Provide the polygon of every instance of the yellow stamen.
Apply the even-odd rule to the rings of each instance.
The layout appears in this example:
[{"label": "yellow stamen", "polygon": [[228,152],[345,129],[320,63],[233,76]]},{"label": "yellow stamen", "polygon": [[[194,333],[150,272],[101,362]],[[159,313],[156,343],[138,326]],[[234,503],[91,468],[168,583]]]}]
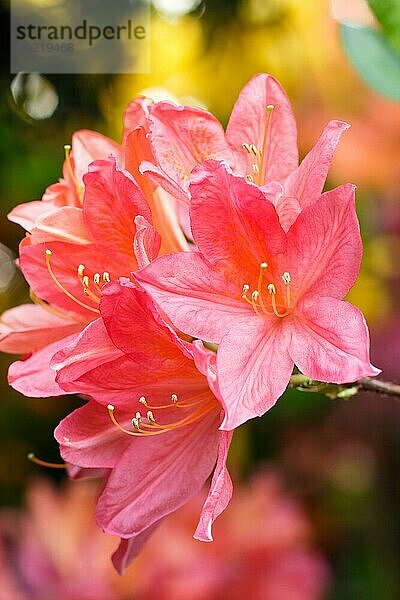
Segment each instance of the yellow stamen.
[{"label": "yellow stamen", "polygon": [[27,456],[28,460],[40,466],[50,468],[59,469],[63,469],[67,468],[65,463],[60,464],[47,462],[35,457],[34,453],[29,453]]},{"label": "yellow stamen", "polygon": [[280,318],[285,316],[289,313],[286,311],[282,314],[278,311],[276,303],[276,289],[273,283],[270,283],[267,288],[271,296],[271,302],[273,311],[276,316]]},{"label": "yellow stamen", "polygon": [[258,308],[257,302],[260,295],[258,291],[256,290],[252,293],[251,297],[252,303],[251,301],[254,310],[257,315],[260,315]]},{"label": "yellow stamen", "polygon": [[71,150],[71,145],[67,144],[64,147],[65,155],[65,159],[67,166],[68,171],[72,180],[74,184],[79,198],[82,203],[82,200],[83,186],[80,185],[74,173],[72,166],[70,154]]},{"label": "yellow stamen", "polygon": [[86,309],[99,314],[99,310],[81,301],[69,292],[61,283],[57,278],[54,273],[51,265],[50,258],[52,254],[51,250],[47,249],[46,248],[45,255],[46,266],[51,277],[54,282],[57,286],[66,296],[79,305]]},{"label": "yellow stamen", "polygon": [[291,304],[291,295],[290,284],[291,280],[290,273],[288,272],[284,272],[282,276],[282,279],[286,287],[286,295],[287,307],[290,308]]}]

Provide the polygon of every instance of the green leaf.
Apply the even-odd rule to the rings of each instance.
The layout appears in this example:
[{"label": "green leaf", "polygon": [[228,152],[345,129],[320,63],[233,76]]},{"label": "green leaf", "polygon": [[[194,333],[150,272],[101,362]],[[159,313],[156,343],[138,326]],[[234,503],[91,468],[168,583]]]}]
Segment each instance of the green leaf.
[{"label": "green leaf", "polygon": [[396,100],[400,102],[400,54],[395,51],[388,43],[382,33],[372,28],[362,26],[346,24],[341,24],[341,36],[343,45],[350,60],[361,76],[372,88],[387,97]]},{"label": "green leaf", "polygon": [[368,3],[376,18],[382,27],[384,34],[392,45],[400,52],[400,4],[399,0],[368,0]]}]

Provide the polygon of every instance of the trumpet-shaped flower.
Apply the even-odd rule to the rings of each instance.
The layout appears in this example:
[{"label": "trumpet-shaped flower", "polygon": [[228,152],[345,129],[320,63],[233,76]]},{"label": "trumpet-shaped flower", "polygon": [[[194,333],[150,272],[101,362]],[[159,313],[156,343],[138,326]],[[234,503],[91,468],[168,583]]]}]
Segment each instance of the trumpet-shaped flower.
[{"label": "trumpet-shaped flower", "polygon": [[189,202],[189,184],[191,171],[198,164],[209,159],[222,160],[228,163],[235,173],[243,176],[261,187],[275,180],[283,185],[285,195],[296,208],[297,214],[321,194],[337,143],[349,125],[340,121],[330,121],[315,146],[299,166],[298,158],[296,122],[287,95],[276,79],[266,74],[259,74],[252,78],[242,90],[234,107],[225,133],[216,118],[205,110],[184,106],[176,106],[167,102],[157,103],[149,107],[149,137],[154,159],[144,159],[141,170],[187,206]]},{"label": "trumpet-shaped flower", "polygon": [[273,405],[286,388],[294,365],[310,378],[335,383],[352,382],[361,377],[376,375],[379,371],[370,364],[368,328],[360,311],[342,299],[353,285],[358,274],[362,253],[362,246],[354,204],[354,185],[344,185],[320,196],[315,203],[305,207],[297,217],[289,210],[294,222],[287,231],[282,227],[275,207],[281,200],[279,186],[267,193],[230,172],[224,165],[211,161],[194,171],[191,187],[191,226],[198,252],[178,254],[159,258],[137,274],[137,278],[178,328],[188,334],[218,345],[217,362],[218,381],[226,412],[222,427],[228,431],[250,418],[262,414]]},{"label": "trumpet-shaped flower", "polygon": [[[157,255],[160,245],[160,237],[151,224],[152,218],[151,212],[143,193],[128,173],[117,168],[115,161],[94,161],[84,177],[85,185],[83,208],[66,207],[48,216],[48,231],[29,235],[21,242],[19,264],[31,288],[35,305],[24,305],[6,312],[0,323],[0,349],[10,352],[34,353],[25,360],[11,364],[8,381],[21,392],[31,396],[58,395],[62,392],[54,380],[54,374],[49,366],[51,356],[66,344],[65,337],[82,330],[88,323],[99,316],[99,304],[102,285],[111,279],[116,279],[120,276],[128,276],[140,266],[144,266]],[[73,229],[68,215],[61,212],[67,208],[78,212],[78,218]]]},{"label": "trumpet-shaped flower", "polygon": [[64,460],[80,468],[111,469],[97,505],[97,519],[104,531],[124,537],[117,560],[119,565],[123,565],[162,518],[182,505],[199,490],[214,469],[210,492],[203,508],[196,534],[197,539],[211,540],[211,523],[224,510],[231,496],[232,484],[225,465],[231,434],[218,430],[221,419],[221,405],[209,386],[218,394],[215,382],[215,355],[204,348],[199,341],[192,344],[182,341],[162,319],[148,295],[126,279],[105,285],[100,306],[102,318],[93,322],[65,348],[53,357],[53,367],[57,372],[57,381],[64,390],[89,394],[93,399],[64,419],[55,432]]}]

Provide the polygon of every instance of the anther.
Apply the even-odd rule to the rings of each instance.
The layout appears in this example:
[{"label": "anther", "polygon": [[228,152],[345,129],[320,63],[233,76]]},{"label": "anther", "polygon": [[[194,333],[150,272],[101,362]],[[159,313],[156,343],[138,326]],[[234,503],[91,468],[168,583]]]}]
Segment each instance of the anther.
[{"label": "anther", "polygon": [[259,154],[259,150],[257,148],[254,144],[251,144],[250,147],[251,152],[256,156]]},{"label": "anther", "polygon": [[252,182],[254,182],[254,180],[252,176],[251,175],[247,175],[246,177],[247,181]]},{"label": "anther", "polygon": [[141,405],[147,406],[147,402],[145,397],[143,396],[142,395],[139,399],[139,403],[143,404]]},{"label": "anther", "polygon": [[259,168],[257,164],[253,164],[252,166],[253,172],[256,175],[260,174],[259,173]]},{"label": "anther", "polygon": [[136,412],[135,417],[139,422],[141,419],[141,414],[140,412]]},{"label": "anther", "polygon": [[289,285],[291,281],[290,273],[288,272],[284,272],[282,276],[282,279],[285,285]]},{"label": "anther", "polygon": [[257,302],[257,301],[259,297],[259,293],[256,289],[255,291],[253,291],[251,296],[253,301],[256,302]]},{"label": "anther", "polygon": [[148,410],[150,411],[147,411],[147,415],[146,415],[149,422],[152,423],[156,423],[154,416],[152,412],[152,411]]},{"label": "anther", "polygon": [[85,266],[82,264],[80,264],[77,269],[79,279],[82,279],[84,274]]},{"label": "anther", "polygon": [[171,397],[171,401],[174,405],[175,404],[178,402],[178,396],[176,394],[172,394]]},{"label": "anther", "polygon": [[268,291],[271,295],[275,295],[276,293],[276,289],[273,283],[270,283],[267,287]]},{"label": "anther", "polygon": [[135,429],[139,430],[139,421],[135,416],[132,420],[132,425]]},{"label": "anther", "polygon": [[243,150],[244,148],[250,155],[251,150],[249,144],[245,143],[243,143],[242,146]]},{"label": "anther", "polygon": [[107,283],[110,282],[110,276],[108,272],[104,272],[103,275],[103,281]]},{"label": "anther", "polygon": [[244,284],[243,286],[242,293],[242,297],[245,297],[249,290],[250,290],[250,286],[248,284]]},{"label": "anther", "polygon": [[100,275],[99,273],[95,273],[93,277],[93,282],[94,280],[95,285],[99,285],[100,281]]}]

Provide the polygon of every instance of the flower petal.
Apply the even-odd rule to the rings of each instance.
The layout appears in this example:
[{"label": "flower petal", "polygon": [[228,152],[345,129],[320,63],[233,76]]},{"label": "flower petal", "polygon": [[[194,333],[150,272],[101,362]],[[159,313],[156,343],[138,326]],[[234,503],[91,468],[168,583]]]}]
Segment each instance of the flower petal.
[{"label": "flower petal", "polygon": [[218,429],[219,416],[216,410],[195,423],[158,436],[138,438],[138,442],[129,447],[113,470],[99,499],[97,510],[97,519],[99,524],[106,532],[126,538],[140,534],[152,525],[181,506],[200,489],[211,472],[215,463],[220,433]]},{"label": "flower petal", "polygon": [[133,244],[134,252],[139,268],[143,268],[152,262],[157,256],[159,252],[161,244],[161,240],[160,236],[152,225],[142,216],[138,215],[134,220],[136,231]]},{"label": "flower petal", "polygon": [[302,209],[316,201],[322,192],[329,169],[331,165],[336,147],[341,137],[342,133],[348,129],[350,125],[341,121],[334,120],[329,122],[315,145],[305,158],[297,169],[290,174],[285,183],[285,189],[286,195],[296,197]]},{"label": "flower petal", "polygon": [[[133,443],[141,440],[133,440],[130,436],[122,434],[120,430],[112,423],[106,407],[94,401],[90,401],[85,405],[77,409],[62,420],[55,430],[54,435],[60,446],[60,452],[63,459],[67,462],[79,467],[93,469],[114,467],[120,458],[122,453]],[[126,423],[130,428],[131,414],[123,415],[119,412],[120,423]]]},{"label": "flower petal", "polygon": [[371,365],[369,357],[369,332],[362,313],[350,303],[327,297],[309,298],[304,299],[299,310],[300,317],[294,319],[291,327],[292,337],[289,352],[294,362],[304,374],[314,379],[334,383],[343,383],[352,382],[362,377],[378,375],[380,371]]},{"label": "flower petal", "polygon": [[117,549],[112,556],[112,562],[119,575],[123,575],[126,568],[141,551],[147,541],[160,524],[160,521],[155,523],[146,529],[140,534],[126,539],[122,538]]},{"label": "flower petal", "polygon": [[121,264],[121,272],[128,272],[136,269],[136,262],[133,250],[133,244],[136,231],[134,220],[136,216],[141,215],[150,223],[152,219],[150,209],[142,192],[129,174],[116,168],[115,161],[97,161],[91,164],[89,171],[84,178],[85,185],[84,206],[83,210],[85,223],[90,233],[100,248],[112,258]]},{"label": "flower petal", "polygon": [[60,241],[78,244],[89,244],[93,241],[88,232],[84,223],[82,209],[70,206],[66,206],[55,210],[48,214],[42,215],[36,220],[35,225],[31,230],[31,234],[30,239],[32,243],[40,243],[50,241]]},{"label": "flower petal", "polygon": [[225,409],[225,417],[220,429],[227,430],[233,429],[249,419],[263,414],[272,407],[285,390],[293,369],[293,362],[289,355],[290,332],[283,321],[276,319],[267,320],[257,317],[253,317],[246,322],[234,327],[228,334],[224,336],[218,349],[217,360],[218,381]]},{"label": "flower petal", "polygon": [[243,282],[232,282],[222,274],[205,262],[199,253],[193,252],[183,253],[159,257],[149,266],[135,274],[136,278],[150,294],[172,321],[176,327],[188,334],[213,343],[218,343],[227,330],[235,324],[238,319],[245,320],[254,313],[252,309],[245,301],[241,299]]},{"label": "flower petal", "polygon": [[[227,128],[226,137],[237,158],[237,169],[243,175],[249,172],[249,154],[241,147],[244,143],[253,144],[260,150],[265,158],[265,175],[263,183],[270,180],[283,181],[298,165],[297,132],[295,119],[287,95],[276,79],[266,74],[258,74],[251,79],[242,90],[232,112]],[[267,106],[274,106],[268,126],[268,134],[264,140],[268,117]]]},{"label": "flower petal", "polygon": [[167,102],[160,102],[150,107],[150,140],[157,163],[161,168],[182,190],[187,191],[189,182],[189,175],[194,166],[208,159],[223,159],[232,164],[233,158],[226,142],[224,132],[222,127],[215,117],[206,111],[194,107],[176,106]]},{"label": "flower petal", "polygon": [[226,508],[232,496],[233,488],[232,481],[226,466],[226,461],[233,432],[227,432],[221,431],[217,463],[214,472],[209,492],[201,513],[200,519],[193,538],[203,541],[213,541],[212,532],[212,525],[215,520]]},{"label": "flower petal", "polygon": [[112,156],[120,163],[122,155],[121,146],[112,140],[95,131],[87,130],[79,130],[74,133],[72,137],[71,163],[76,179],[80,185],[83,181],[83,176],[88,170],[89,165],[94,161],[104,159],[108,159]]},{"label": "flower petal", "polygon": [[8,376],[8,382],[12,387],[26,396],[43,398],[44,397],[58,396],[66,394],[55,381],[55,373],[50,367],[50,363],[54,354],[75,338],[75,334],[70,336],[56,341],[35,352],[24,360],[12,363],[9,369]]},{"label": "flower petal", "polygon": [[317,202],[303,210],[288,232],[288,255],[282,260],[281,272],[289,271],[292,279],[291,286],[294,294],[299,298],[304,294],[316,293],[341,299],[346,295],[353,285],[359,272],[362,255],[362,245],[357,217],[355,210],[355,187],[349,183],[323,194]]},{"label": "flower petal", "polygon": [[250,184],[243,178],[235,175],[222,164],[215,161],[208,161],[193,171],[190,188],[192,198],[190,212],[194,240],[200,251],[209,262],[232,273],[232,278],[251,285],[256,283],[262,262],[270,262],[270,257],[286,250],[286,236],[281,226],[273,203],[267,199],[258,187]]},{"label": "flower petal", "polygon": [[48,344],[77,332],[82,326],[80,321],[67,315],[60,316],[50,311],[39,305],[31,304],[25,304],[15,307],[4,312],[0,317],[0,351],[9,353],[24,354],[33,352]]}]

